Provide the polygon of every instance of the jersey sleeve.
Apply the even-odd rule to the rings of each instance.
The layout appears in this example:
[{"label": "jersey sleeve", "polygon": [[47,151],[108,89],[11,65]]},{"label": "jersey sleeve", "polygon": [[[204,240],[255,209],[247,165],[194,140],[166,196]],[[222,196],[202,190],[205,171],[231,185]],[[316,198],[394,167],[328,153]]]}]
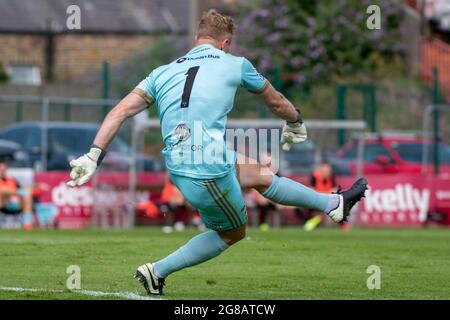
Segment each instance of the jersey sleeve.
[{"label": "jersey sleeve", "polygon": [[267,79],[259,73],[249,60],[244,57],[241,70],[241,86],[249,91],[253,93],[260,93],[266,88],[269,83]]},{"label": "jersey sleeve", "polygon": [[150,107],[155,101],[154,85],[153,76],[153,71],[152,73],[139,83],[135,89],[132,92],[137,94],[143,98],[147,103]]}]

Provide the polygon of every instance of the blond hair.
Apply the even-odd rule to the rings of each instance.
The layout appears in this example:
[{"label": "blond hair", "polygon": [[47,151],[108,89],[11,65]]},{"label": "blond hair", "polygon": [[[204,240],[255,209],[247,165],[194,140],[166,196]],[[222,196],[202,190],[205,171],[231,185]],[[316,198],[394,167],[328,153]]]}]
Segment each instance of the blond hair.
[{"label": "blond hair", "polygon": [[225,37],[231,37],[233,34],[236,27],[233,20],[230,16],[223,15],[219,13],[216,10],[212,9],[205,13],[204,13],[200,21],[197,31],[197,38],[206,37],[210,37],[216,40],[221,40]]}]

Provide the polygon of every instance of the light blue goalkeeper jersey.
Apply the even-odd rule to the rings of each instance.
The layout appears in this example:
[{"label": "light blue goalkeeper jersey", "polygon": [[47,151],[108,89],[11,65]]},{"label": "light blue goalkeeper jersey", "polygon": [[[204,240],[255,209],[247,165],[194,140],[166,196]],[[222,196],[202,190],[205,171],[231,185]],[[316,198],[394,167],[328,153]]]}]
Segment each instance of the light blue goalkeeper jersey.
[{"label": "light blue goalkeeper jersey", "polygon": [[149,76],[138,85],[135,91],[145,98],[147,102],[155,104],[159,115],[163,139],[165,146],[163,153],[167,168],[172,174],[203,179],[219,177],[226,175],[234,165],[236,160],[236,155],[234,151],[226,149],[225,138],[227,115],[232,109],[237,88],[241,86],[252,92],[261,92],[269,82],[257,71],[247,59],[228,54],[208,44],[204,44],[194,48],[185,55],[169,64],[160,67],[152,71]]}]

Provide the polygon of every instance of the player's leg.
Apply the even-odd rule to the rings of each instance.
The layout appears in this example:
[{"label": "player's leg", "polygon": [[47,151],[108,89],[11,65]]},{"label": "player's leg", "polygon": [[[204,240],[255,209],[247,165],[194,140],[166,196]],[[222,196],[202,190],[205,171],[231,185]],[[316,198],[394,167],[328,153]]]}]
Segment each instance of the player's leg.
[{"label": "player's leg", "polygon": [[328,211],[335,208],[339,203],[339,196],[335,194],[325,194],[319,193],[312,189],[300,183],[285,177],[278,177],[264,164],[258,163],[238,153],[237,157],[239,182],[243,188],[254,188],[264,196],[273,201],[280,204],[313,209],[323,211]]},{"label": "player's leg", "polygon": [[271,172],[267,165],[255,162],[240,154],[237,155],[238,163],[238,175],[240,183],[243,188],[254,188],[264,196],[274,202],[285,205],[308,208],[321,211],[327,213],[335,222],[341,222],[345,220],[352,206],[364,196],[364,192],[367,187],[367,182],[364,178],[357,180],[351,188],[341,194],[327,194],[319,193],[312,189],[307,187],[300,183],[285,177],[279,177]]},{"label": "player's leg", "polygon": [[245,238],[246,232],[246,224],[242,224],[239,228],[226,231],[222,231],[218,232],[219,235],[224,242],[229,246],[234,244]]},{"label": "player's leg", "polygon": [[33,200],[32,196],[31,191],[24,189],[20,189],[18,192],[20,196],[21,204],[23,215],[23,225],[24,229],[29,230],[33,229],[33,218],[34,220],[33,213]]},{"label": "player's leg", "polygon": [[193,179],[177,176],[171,176],[172,180],[192,206],[198,209],[205,225],[212,230],[201,233],[190,240],[184,245],[166,257],[154,263],[148,263],[138,268],[136,275],[150,294],[161,294],[165,278],[171,274],[182,269],[196,265],[209,260],[219,255],[231,245],[237,242],[245,237],[245,224],[247,220],[247,210],[235,172],[231,172],[228,176],[217,179],[205,180]]}]

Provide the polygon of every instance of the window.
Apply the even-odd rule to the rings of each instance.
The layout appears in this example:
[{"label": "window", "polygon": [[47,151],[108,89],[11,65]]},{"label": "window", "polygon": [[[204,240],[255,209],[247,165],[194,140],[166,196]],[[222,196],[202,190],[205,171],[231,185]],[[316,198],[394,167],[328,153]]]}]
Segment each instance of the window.
[{"label": "window", "polygon": [[26,139],[26,131],[22,129],[22,130],[18,128],[14,128],[10,129],[6,129],[0,136],[1,139],[9,140],[19,144],[23,147]]},{"label": "window", "polygon": [[[49,147],[56,151],[65,153],[70,152],[75,152],[80,153],[88,150],[97,133],[97,128],[96,130],[80,128],[49,128],[48,133],[49,143]],[[129,146],[122,140],[118,136],[111,143],[109,150],[125,154],[129,154],[131,152]]]},{"label": "window", "polygon": [[437,24],[439,29],[444,30],[450,30],[450,3],[449,3],[445,1],[441,1],[441,2],[436,3],[432,9],[432,12],[431,17]]},{"label": "window", "polygon": [[[386,156],[389,158],[390,162],[394,162],[388,150],[381,144],[375,143],[370,143],[372,144],[368,144],[364,145],[364,162],[375,162],[375,158],[378,156]],[[343,154],[343,158],[346,159],[356,159],[357,155],[357,145],[355,144]]]},{"label": "window", "polygon": [[6,70],[10,78],[12,83],[22,85],[41,85],[41,78],[40,71],[39,67],[35,65],[19,64],[14,64],[7,67]]},{"label": "window", "polygon": [[25,150],[31,151],[33,148],[40,147],[41,143],[41,132],[39,128],[35,127],[22,126],[18,128],[5,129],[0,136],[1,139],[9,140],[17,143],[21,145]]},{"label": "window", "polygon": [[[422,163],[422,158],[423,144],[419,143],[393,143],[392,146],[399,154],[404,161],[416,163]],[[450,146],[443,144],[439,144],[439,159],[441,163],[450,163]],[[433,144],[427,144],[426,146],[427,158],[429,164],[433,162]]]},{"label": "window", "polygon": [[23,145],[26,150],[29,150],[33,152],[38,152],[35,150],[39,150],[39,152],[40,152],[42,137],[42,131],[37,127],[30,127],[25,130],[22,131],[26,132],[26,138]]},{"label": "window", "polygon": [[365,144],[364,155],[364,161],[369,162],[375,162],[375,158],[379,156],[384,156],[388,157],[389,161],[392,162],[392,160],[391,156],[389,152],[383,145],[379,144],[367,144],[366,146]]},{"label": "window", "polygon": [[356,144],[353,144],[352,146],[343,153],[342,158],[347,159],[356,159],[357,157],[357,148]]},{"label": "window", "polygon": [[82,152],[88,149],[95,137],[96,132],[93,130],[88,130],[81,128],[48,128],[48,141],[49,145],[54,151],[63,153],[70,152]]}]

